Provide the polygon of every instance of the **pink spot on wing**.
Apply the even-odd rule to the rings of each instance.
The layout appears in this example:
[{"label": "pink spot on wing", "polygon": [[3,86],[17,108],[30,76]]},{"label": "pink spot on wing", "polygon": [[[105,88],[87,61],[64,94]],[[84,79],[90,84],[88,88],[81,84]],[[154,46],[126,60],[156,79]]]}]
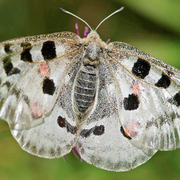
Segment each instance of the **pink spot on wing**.
[{"label": "pink spot on wing", "polygon": [[79,31],[78,25],[79,24],[75,23],[75,27],[77,35],[80,36]]},{"label": "pink spot on wing", "polygon": [[141,94],[145,89],[145,88],[142,83],[138,80],[134,82],[133,83],[131,87],[132,92],[133,90],[133,94],[137,96]]},{"label": "pink spot on wing", "polygon": [[30,109],[32,114],[34,118],[39,118],[42,114],[43,112],[41,107],[37,101],[33,102],[32,102],[30,106]]},{"label": "pink spot on wing", "polygon": [[87,37],[88,33],[88,27],[85,27],[84,36],[85,37]]},{"label": "pink spot on wing", "polygon": [[39,74],[43,77],[45,77],[49,75],[49,68],[47,64],[45,63],[41,63],[38,70]]},{"label": "pink spot on wing", "polygon": [[140,128],[140,124],[136,122],[129,122],[129,123],[125,125],[124,130],[125,135],[129,137],[133,137],[134,136],[138,133]]}]

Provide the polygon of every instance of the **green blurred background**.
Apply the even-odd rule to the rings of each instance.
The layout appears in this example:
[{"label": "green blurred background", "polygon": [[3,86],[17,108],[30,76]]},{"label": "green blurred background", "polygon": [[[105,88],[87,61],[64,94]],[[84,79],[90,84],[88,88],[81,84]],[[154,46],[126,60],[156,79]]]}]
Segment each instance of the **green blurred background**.
[{"label": "green blurred background", "polygon": [[[2,41],[18,37],[56,32],[61,31],[71,31],[75,32],[74,23],[78,22],[82,37],[85,25],[81,22],[73,17],[60,11],[58,7],[62,7],[76,14],[88,22],[94,29],[100,21],[108,15],[122,6],[126,6],[123,11],[115,15],[102,24],[98,31],[102,39],[105,41],[110,38],[113,41],[120,41],[128,43],[180,69],[180,1],[178,0],[89,0],[4,0],[0,0],[0,41]],[[84,162],[80,162],[72,154],[66,155],[67,163],[62,158],[49,160],[36,157],[24,152],[10,134],[8,126],[4,121],[0,121],[0,179],[3,180],[33,180],[49,179],[53,180],[58,179],[74,180],[79,179],[93,180],[96,179],[100,180],[119,179],[147,180],[151,179],[156,180],[165,180],[167,179],[176,180],[180,179],[180,150],[165,152],[159,152],[145,164],[133,170],[122,173],[110,172],[103,170],[97,168]]]}]

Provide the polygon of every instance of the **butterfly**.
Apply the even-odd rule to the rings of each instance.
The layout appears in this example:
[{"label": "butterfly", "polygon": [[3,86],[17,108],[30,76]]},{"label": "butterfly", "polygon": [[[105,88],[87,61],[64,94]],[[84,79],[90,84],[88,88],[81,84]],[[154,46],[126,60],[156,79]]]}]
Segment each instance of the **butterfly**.
[{"label": "butterfly", "polygon": [[[77,34],[70,32],[63,32],[44,35],[25,37],[2,42],[0,47],[0,117],[8,123],[12,134],[19,144],[22,149],[36,156],[47,158],[53,158],[62,157],[71,152],[71,150],[76,149],[83,160],[97,167],[111,171],[127,171],[136,167],[144,163],[149,159],[159,150],[172,150],[180,147],[180,70],[177,69],[128,44],[120,42],[116,42],[106,43],[102,41],[96,31],[100,24],[110,17],[124,8],[120,8],[102,21],[94,30],[85,22],[91,30],[87,37],[81,39]],[[74,16],[80,18],[65,10],[61,9],[65,12]]]}]

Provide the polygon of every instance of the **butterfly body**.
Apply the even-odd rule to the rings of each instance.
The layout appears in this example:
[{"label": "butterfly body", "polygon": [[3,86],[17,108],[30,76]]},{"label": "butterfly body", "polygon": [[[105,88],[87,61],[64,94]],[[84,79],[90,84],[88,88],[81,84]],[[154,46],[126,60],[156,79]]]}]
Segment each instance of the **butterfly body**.
[{"label": "butterfly body", "polygon": [[136,167],[147,161],[150,158],[159,150],[170,150],[179,148],[180,144],[180,120],[179,116],[180,112],[179,105],[180,107],[180,71],[137,49],[125,43],[118,42],[114,42],[107,44],[100,39],[96,31],[91,31],[86,38],[81,38],[76,34],[69,32],[64,32],[16,39],[4,42],[0,44],[0,114],[0,118],[6,120],[10,127],[12,134],[24,150],[34,155],[46,158],[52,158],[61,157],[67,154],[76,146],[83,160],[100,168],[115,171],[126,171]]},{"label": "butterfly body", "polygon": [[78,121],[84,121],[86,116],[90,113],[89,109],[93,106],[93,103],[95,99],[98,83],[98,65],[100,64],[101,58],[101,54],[102,44],[97,33],[93,31],[88,35],[87,39],[82,39],[82,42],[80,43],[82,46],[83,51],[82,62],[79,69],[74,82],[74,102],[75,102],[74,106],[76,110],[75,111],[78,115]]}]

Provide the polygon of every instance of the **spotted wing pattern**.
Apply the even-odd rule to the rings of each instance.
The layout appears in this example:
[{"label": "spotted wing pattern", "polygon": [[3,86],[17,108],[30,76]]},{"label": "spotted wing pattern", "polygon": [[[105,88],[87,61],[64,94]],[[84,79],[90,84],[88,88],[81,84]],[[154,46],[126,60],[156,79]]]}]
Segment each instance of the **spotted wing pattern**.
[{"label": "spotted wing pattern", "polygon": [[[13,136],[14,136],[22,148],[32,154],[43,157],[50,158],[62,156],[70,152],[76,136],[75,126],[76,126],[74,116],[72,112],[71,93],[72,89],[70,89],[76,72],[80,63],[79,60],[82,53],[78,46],[79,38],[76,34],[65,32],[54,34],[23,38],[5,42],[0,45],[1,59],[0,65],[1,71],[0,77],[1,81],[0,94],[0,117],[8,122]],[[72,127],[68,132],[60,127],[65,125],[63,120],[65,117]]]},{"label": "spotted wing pattern", "polygon": [[127,44],[118,42],[107,44],[103,42],[95,31],[91,31],[86,38],[81,39],[78,35],[70,32],[66,32],[22,38],[0,43],[0,118],[6,120],[9,125],[12,134],[24,150],[34,155],[47,158],[61,157],[70,152],[75,147],[83,160],[100,168],[113,171],[126,171],[141,165],[154,155],[159,150],[170,150],[179,148],[180,144],[179,114],[180,98],[179,86],[180,80],[180,71]]},{"label": "spotted wing pattern", "polygon": [[[121,95],[125,98],[116,106],[119,110],[119,118],[124,129],[132,138],[148,147],[163,150],[172,150],[180,147],[180,108],[179,110],[180,102],[180,80],[179,82],[180,75],[180,71],[177,69],[160,61],[149,55],[131,46],[124,43],[113,43],[108,46],[112,46],[113,51],[109,53],[110,59],[113,63],[112,70],[115,75],[119,87],[121,91]],[[126,74],[126,82],[122,78],[122,74]],[[121,103],[123,103],[123,107],[122,109]]]},{"label": "spotted wing pattern", "polygon": [[[106,62],[102,63],[99,67],[99,83],[98,92],[95,104],[96,104],[96,107],[91,115],[87,119],[83,125],[78,139],[77,146],[82,158],[86,161],[96,166],[107,170],[116,171],[126,171],[130,169],[134,168],[143,163],[153,156],[157,150],[147,147],[143,144],[139,143],[126,134],[121,123],[120,117],[121,112],[118,108],[117,104],[123,108],[123,105],[118,104],[117,97],[121,103],[123,99],[122,94],[119,88],[113,73],[112,72],[111,65],[107,59]],[[126,81],[123,78],[122,81]]]}]

